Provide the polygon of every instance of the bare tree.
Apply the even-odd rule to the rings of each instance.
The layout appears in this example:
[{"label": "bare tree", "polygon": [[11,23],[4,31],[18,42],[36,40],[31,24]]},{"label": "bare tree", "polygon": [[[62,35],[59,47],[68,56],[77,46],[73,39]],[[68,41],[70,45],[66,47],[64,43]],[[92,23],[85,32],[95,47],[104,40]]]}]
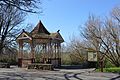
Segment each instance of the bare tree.
[{"label": "bare tree", "polygon": [[24,21],[24,16],[23,18],[24,14],[16,8],[12,6],[6,5],[7,6],[1,5],[0,8],[0,53],[4,52],[3,51],[3,48],[7,48],[8,50],[8,47],[12,47],[10,46],[14,43],[11,43],[15,40],[16,34],[19,32],[16,30],[20,29],[20,26],[18,25],[22,24],[20,23]]},{"label": "bare tree", "polygon": [[118,23],[114,22],[115,21],[110,19],[108,20],[107,20],[106,24],[105,28],[106,26],[105,34],[105,38],[103,39],[101,39],[104,45],[103,48],[106,52],[106,54],[105,54],[108,58],[110,62],[114,64],[115,66],[119,67],[120,65],[120,28]]},{"label": "bare tree", "polygon": [[[111,19],[107,19],[107,20],[103,22],[102,23],[100,19],[95,17],[96,16],[90,16],[86,24],[86,27],[84,32],[82,33],[83,35],[89,43],[91,43],[92,46],[90,47],[97,52],[98,52],[98,56],[99,54],[98,58],[99,60],[103,60],[106,56],[108,58],[111,63],[118,67],[119,65],[120,67],[120,58],[119,60],[120,54],[120,30],[119,23],[118,23],[115,21]],[[119,19],[117,18],[116,18],[117,20]]]},{"label": "bare tree", "polygon": [[120,6],[113,8],[111,12],[112,19],[113,17],[114,19],[115,20],[119,22],[120,22]]},{"label": "bare tree", "polygon": [[86,40],[87,40],[88,44],[87,48],[90,49],[90,48],[97,52],[99,57],[98,56],[99,59],[97,60],[101,60],[103,58],[99,56],[102,56],[99,51],[100,51],[102,45],[102,41],[98,38],[101,37],[99,38],[104,37],[103,34],[103,30],[102,32],[103,28],[103,22],[101,22],[100,18],[96,17],[92,15],[90,16],[89,16],[88,20],[85,25],[86,26],[83,31],[82,34]]},{"label": "bare tree", "polygon": [[34,13],[41,12],[40,9],[41,11],[40,7],[41,9],[40,5],[41,7],[41,0],[0,0],[0,53],[3,53],[4,50],[1,49],[6,48],[5,50],[8,49],[11,51],[12,51],[10,47],[12,47],[15,45],[13,44],[17,44],[13,41],[15,40],[16,36],[18,33],[19,32],[18,29],[20,29],[20,23],[24,21],[25,14],[28,12],[29,13]]},{"label": "bare tree", "polygon": [[70,52],[70,57],[72,62],[78,64],[78,63],[82,63],[86,61],[87,59],[87,53],[85,47],[84,42],[80,42],[80,40],[76,38],[74,37],[76,36],[74,36],[71,41],[69,45],[68,51]]},{"label": "bare tree", "polygon": [[[41,0],[0,0],[0,5],[7,5],[12,6],[16,8],[17,8],[22,11],[34,13],[41,12],[40,10],[42,10],[40,8],[41,4]],[[38,11],[37,12],[37,10],[38,10]]]}]

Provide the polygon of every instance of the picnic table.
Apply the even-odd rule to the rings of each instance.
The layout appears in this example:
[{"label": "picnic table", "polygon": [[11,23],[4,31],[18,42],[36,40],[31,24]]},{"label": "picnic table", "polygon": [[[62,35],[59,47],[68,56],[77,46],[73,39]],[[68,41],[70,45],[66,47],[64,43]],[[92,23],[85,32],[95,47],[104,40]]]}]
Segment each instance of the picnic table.
[{"label": "picnic table", "polygon": [[45,70],[53,70],[53,65],[52,64],[48,64],[36,63],[31,63],[33,64],[28,64],[28,69],[32,69]]}]

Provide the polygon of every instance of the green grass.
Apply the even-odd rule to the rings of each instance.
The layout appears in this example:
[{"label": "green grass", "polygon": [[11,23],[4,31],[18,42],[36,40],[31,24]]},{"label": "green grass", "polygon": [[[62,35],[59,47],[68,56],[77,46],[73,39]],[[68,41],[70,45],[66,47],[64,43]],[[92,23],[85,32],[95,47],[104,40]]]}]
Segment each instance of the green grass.
[{"label": "green grass", "polygon": [[[109,68],[105,68],[104,67],[103,72],[107,72],[116,73],[120,73],[120,67],[113,67]],[[97,72],[100,72],[100,69],[96,69]]]},{"label": "green grass", "polygon": [[105,69],[107,73],[108,72],[119,73],[120,73],[120,67],[114,67],[112,68],[107,68]]}]

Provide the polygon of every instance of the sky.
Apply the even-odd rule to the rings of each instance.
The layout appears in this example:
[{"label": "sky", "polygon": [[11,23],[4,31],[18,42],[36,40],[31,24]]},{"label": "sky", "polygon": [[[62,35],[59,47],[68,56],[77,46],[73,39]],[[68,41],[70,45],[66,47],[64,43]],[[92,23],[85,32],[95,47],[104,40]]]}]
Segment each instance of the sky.
[{"label": "sky", "polygon": [[32,28],[36,26],[40,19],[49,32],[57,32],[55,31],[60,30],[60,32],[63,37],[65,41],[65,42],[69,42],[70,41],[70,37],[72,37],[72,35],[79,36],[80,32],[79,29],[83,27],[88,18],[89,15],[92,14],[96,15],[97,16],[104,17],[108,16],[110,12],[115,6],[119,6],[120,4],[120,0],[42,0],[42,4],[41,5],[43,13],[39,14],[29,14],[26,18],[26,24],[31,23],[29,24],[33,24],[33,26]]}]

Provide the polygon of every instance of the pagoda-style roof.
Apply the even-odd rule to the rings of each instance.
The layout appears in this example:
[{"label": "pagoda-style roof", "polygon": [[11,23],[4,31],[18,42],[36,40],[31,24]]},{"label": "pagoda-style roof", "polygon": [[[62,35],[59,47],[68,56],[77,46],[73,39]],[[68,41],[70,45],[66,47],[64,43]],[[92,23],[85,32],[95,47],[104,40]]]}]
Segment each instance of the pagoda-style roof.
[{"label": "pagoda-style roof", "polygon": [[45,27],[40,20],[39,22],[36,26],[30,33],[24,30],[23,31],[17,38],[17,40],[20,39],[48,39],[52,40],[50,39],[62,42],[64,42],[64,40],[59,32],[59,29],[58,31],[54,33],[50,33]]},{"label": "pagoda-style roof", "polygon": [[39,22],[36,26],[30,33],[33,34],[41,34],[42,33],[50,35],[50,33],[48,31],[44,26],[40,20]]}]

